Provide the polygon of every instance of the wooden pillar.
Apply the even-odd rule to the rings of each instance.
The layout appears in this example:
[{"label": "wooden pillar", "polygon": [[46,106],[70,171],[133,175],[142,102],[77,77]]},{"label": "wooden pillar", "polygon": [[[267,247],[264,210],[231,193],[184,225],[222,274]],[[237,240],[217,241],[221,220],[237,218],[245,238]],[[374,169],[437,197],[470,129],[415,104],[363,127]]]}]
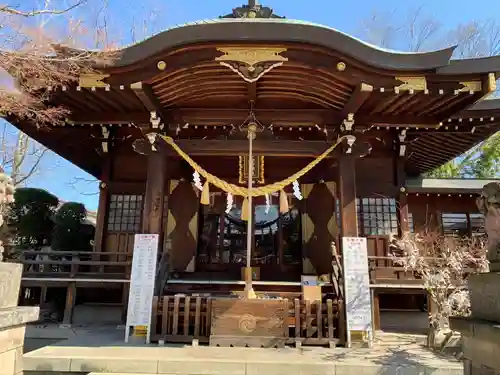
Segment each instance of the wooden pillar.
[{"label": "wooden pillar", "polygon": [[340,228],[341,237],[358,237],[358,225],[356,203],[356,187],[355,164],[355,158],[351,155],[342,155],[339,161],[339,181],[338,188],[339,194]]},{"label": "wooden pillar", "polygon": [[107,224],[107,217],[109,206],[109,183],[111,179],[111,159],[109,155],[106,155],[102,161],[102,168],[99,187],[99,197],[94,240],[94,251],[99,252],[103,252],[104,250],[105,236]]},{"label": "wooden pillar", "polygon": [[372,297],[373,323],[374,331],[380,330],[381,328],[380,304],[380,298],[379,293],[376,289],[372,289]]},{"label": "wooden pillar", "polygon": [[404,169],[405,157],[396,157],[396,183],[399,191],[398,198],[398,217],[399,229],[398,231],[400,236],[410,231],[408,216],[409,216],[408,203],[408,198],[406,192],[405,184],[406,180],[406,174]]},{"label": "wooden pillar", "polygon": [[[340,220],[340,248],[343,253],[342,244],[342,237],[358,237],[358,224],[356,202],[356,183],[355,158],[351,155],[345,154],[340,157],[338,171],[339,175],[338,180],[339,206]],[[347,322],[346,309],[345,303],[342,310],[342,322],[339,323],[345,328],[339,333],[341,342],[345,343],[347,339],[346,320]]]},{"label": "wooden pillar", "polygon": [[[159,256],[162,256],[163,238],[163,229],[162,225],[164,200],[166,180],[166,161],[167,157],[163,154],[159,152],[151,152],[147,157],[147,178],[141,227],[141,232],[149,234],[159,234],[159,239],[158,243],[160,248],[158,252]],[[123,288],[122,297],[122,321],[126,322],[129,292],[129,284],[125,284]]]},{"label": "wooden pillar", "polygon": [[159,152],[153,152],[148,155],[147,170],[147,178],[142,223],[142,232],[150,234],[159,234],[160,238],[159,243],[162,244],[162,237],[163,231],[162,225],[164,198],[165,192],[166,168],[166,161],[167,157],[163,154]]},{"label": "wooden pillar", "polygon": [[73,318],[73,314],[75,305],[76,291],[76,282],[72,282],[68,285],[67,289],[65,307],[63,319],[63,325],[69,326],[72,324]]}]

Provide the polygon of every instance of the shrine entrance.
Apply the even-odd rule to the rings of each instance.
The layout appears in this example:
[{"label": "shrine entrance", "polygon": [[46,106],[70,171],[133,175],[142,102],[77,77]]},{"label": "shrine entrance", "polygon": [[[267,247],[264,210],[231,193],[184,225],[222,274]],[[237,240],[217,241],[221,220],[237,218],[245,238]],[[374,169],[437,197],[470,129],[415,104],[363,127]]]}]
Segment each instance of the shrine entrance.
[{"label": "shrine entrance", "polygon": [[[275,194],[270,196],[269,206],[264,197],[258,197],[254,200],[252,241],[251,264],[254,268],[254,279],[265,281],[299,281],[302,268],[302,261],[301,216],[298,201],[289,196],[290,208],[288,212],[280,215],[278,202],[279,196]],[[241,198],[237,196],[230,210],[226,210],[226,199],[221,195],[214,195],[214,205],[200,205],[199,222],[199,237],[196,261],[196,272],[205,272],[216,273],[218,278],[223,278],[241,279],[241,273],[247,262],[246,256],[247,222],[241,219]]]}]

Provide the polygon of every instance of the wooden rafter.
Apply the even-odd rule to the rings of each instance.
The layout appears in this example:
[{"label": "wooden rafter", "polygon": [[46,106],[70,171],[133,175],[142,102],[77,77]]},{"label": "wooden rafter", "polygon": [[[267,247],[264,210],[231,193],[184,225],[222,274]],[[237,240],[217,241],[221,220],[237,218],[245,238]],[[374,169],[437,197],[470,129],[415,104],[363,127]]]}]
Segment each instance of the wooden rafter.
[{"label": "wooden rafter", "polygon": [[130,87],[135,94],[145,107],[150,113],[151,118],[155,118],[159,117],[164,124],[167,123],[167,119],[164,113],[164,107],[155,95],[150,85],[146,84],[142,82],[137,82],[130,85]]},{"label": "wooden rafter", "polygon": [[373,91],[373,86],[365,83],[361,83],[360,85],[356,86],[351,96],[347,102],[342,110],[343,117],[347,117],[348,114],[356,114],[357,112],[363,105],[368,99]]}]

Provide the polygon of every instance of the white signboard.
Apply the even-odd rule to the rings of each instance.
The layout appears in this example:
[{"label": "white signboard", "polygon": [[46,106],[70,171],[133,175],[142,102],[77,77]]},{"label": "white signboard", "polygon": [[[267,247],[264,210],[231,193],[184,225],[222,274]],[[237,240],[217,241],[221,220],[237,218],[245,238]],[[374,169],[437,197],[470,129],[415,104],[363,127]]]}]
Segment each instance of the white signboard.
[{"label": "white signboard", "polygon": [[371,345],[373,327],[372,318],[371,296],[369,276],[367,248],[367,243],[366,238],[356,237],[342,237],[342,251],[344,271],[344,284],[346,308],[346,318],[348,338],[348,345],[350,345],[350,331],[360,331],[367,332],[369,336],[369,342]]},{"label": "white signboard", "polygon": [[136,234],[134,238],[134,244],[130,285],[125,336],[125,341],[128,342],[130,326],[145,326],[147,329],[147,335],[146,342],[149,343],[150,339],[150,330],[153,298],[159,240],[159,235],[155,234]]}]

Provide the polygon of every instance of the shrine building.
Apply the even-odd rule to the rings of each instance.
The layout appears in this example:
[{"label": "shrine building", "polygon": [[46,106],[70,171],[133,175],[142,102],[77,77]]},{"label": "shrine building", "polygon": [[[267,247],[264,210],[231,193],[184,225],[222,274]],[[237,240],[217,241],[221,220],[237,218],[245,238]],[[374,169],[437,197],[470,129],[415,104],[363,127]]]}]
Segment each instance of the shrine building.
[{"label": "shrine building", "polygon": [[[101,181],[94,248],[91,259],[69,254],[71,261],[51,260],[57,266],[41,271],[34,260],[26,260],[22,287],[40,291],[42,303],[49,289],[64,287],[67,296],[62,321],[71,323],[75,302],[97,299],[103,303],[115,303],[126,309],[134,235],[140,233],[159,234],[160,244],[153,314],[167,314],[163,326],[157,320],[152,338],[179,341],[181,335],[208,338],[210,326],[206,302],[220,296],[243,293],[247,258],[247,234],[250,238],[253,288],[258,296],[282,296],[290,301],[303,300],[302,276],[318,276],[324,305],[313,310],[309,304],[294,307],[298,314],[327,314],[325,328],[318,322],[317,342],[334,336],[342,342],[342,247],[342,237],[366,237],[375,328],[380,326],[380,310],[400,304],[422,306],[424,290],[421,280],[391,263],[388,245],[388,237],[409,231],[436,230],[446,234],[481,235],[482,220],[474,201],[486,181],[423,178],[424,174],[455,158],[500,130],[500,99],[488,99],[500,74],[500,56],[457,60],[452,58],[455,47],[424,53],[395,52],[373,46],[330,27],[276,16],[270,8],[250,3],[225,16],[178,26],[115,52],[106,66],[95,66],[95,73],[82,75],[77,83],[42,90],[44,95],[50,90],[45,106],[65,106],[70,113],[64,123],[38,129],[28,119],[6,114],[5,120]],[[249,132],[252,136],[252,186],[263,194],[253,196],[252,205],[233,187],[230,193],[219,185],[247,188],[249,172]],[[76,51],[59,45],[56,52],[64,57]],[[202,320],[186,318],[191,310]],[[297,337],[305,335],[295,326]],[[272,185],[286,180],[286,186]]]}]

